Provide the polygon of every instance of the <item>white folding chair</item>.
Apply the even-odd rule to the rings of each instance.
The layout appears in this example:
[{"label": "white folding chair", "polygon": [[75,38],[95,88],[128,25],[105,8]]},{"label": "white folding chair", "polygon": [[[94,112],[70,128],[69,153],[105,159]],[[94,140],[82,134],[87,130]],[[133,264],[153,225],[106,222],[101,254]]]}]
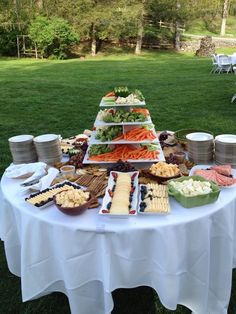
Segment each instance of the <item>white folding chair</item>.
[{"label": "white folding chair", "polygon": [[210,73],[215,73],[219,71],[217,59],[217,55],[213,54],[211,55],[212,61],[212,68]]},{"label": "white folding chair", "polygon": [[218,58],[218,64],[219,70],[218,72],[219,74],[223,72],[227,72],[227,75],[231,70],[232,72],[232,68],[231,59],[229,56],[225,55],[219,55]]}]

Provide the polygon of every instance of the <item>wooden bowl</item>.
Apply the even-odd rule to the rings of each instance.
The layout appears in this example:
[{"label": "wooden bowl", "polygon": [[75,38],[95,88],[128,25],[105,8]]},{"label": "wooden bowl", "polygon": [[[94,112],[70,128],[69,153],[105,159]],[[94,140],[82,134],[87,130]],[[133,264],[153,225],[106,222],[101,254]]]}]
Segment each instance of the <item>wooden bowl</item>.
[{"label": "wooden bowl", "polygon": [[176,175],[175,176],[171,176],[167,177],[159,176],[153,174],[148,170],[145,171],[145,172],[147,176],[154,180],[158,183],[161,184],[171,179],[173,179],[181,177],[181,172],[180,172]]},{"label": "wooden bowl", "polygon": [[[90,204],[92,204],[96,199],[90,192],[90,196],[87,202],[79,206],[75,207],[63,207],[60,205],[56,203],[56,194],[53,198],[55,204],[58,209],[65,214],[73,216],[82,214],[85,210],[89,208]],[[61,193],[65,191],[60,192]]]}]

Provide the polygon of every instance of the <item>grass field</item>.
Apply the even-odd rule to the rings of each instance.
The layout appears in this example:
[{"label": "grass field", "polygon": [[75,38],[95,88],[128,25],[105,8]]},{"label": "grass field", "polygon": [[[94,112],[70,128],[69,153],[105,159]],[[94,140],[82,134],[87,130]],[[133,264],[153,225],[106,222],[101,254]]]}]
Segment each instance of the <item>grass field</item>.
[{"label": "grass field", "polygon": [[[0,59],[0,131],[1,137],[0,174],[11,161],[7,140],[11,136],[23,133],[37,135],[45,133],[58,133],[65,137],[77,134],[85,128],[92,128],[101,96],[116,85],[126,85],[139,88],[143,91],[154,122],[158,130],[175,130],[187,127],[198,127],[210,130],[216,134],[225,133],[236,133],[236,105],[230,103],[232,95],[236,92],[235,81],[236,76],[232,74],[210,75],[211,61],[207,58],[197,58],[190,55],[177,54],[169,52],[159,52],[157,53],[145,53],[139,57],[128,55],[89,58],[83,61],[77,60],[60,61],[34,60],[22,60]],[[1,278],[0,293],[1,297],[0,308],[0,313],[70,313],[66,297],[61,294],[53,294],[31,302],[21,303],[20,286],[20,280],[9,273],[6,263],[2,243],[0,249],[0,272]],[[157,296],[151,288],[140,287],[132,290],[121,289],[114,292],[115,307],[113,313],[148,314],[165,314],[169,313],[188,314],[189,310],[179,306],[177,311],[169,311],[164,309],[159,302]],[[236,314],[236,270],[235,272],[229,314]]]},{"label": "grass field", "polygon": [[[207,30],[206,26],[203,20],[200,19],[198,20],[193,21],[189,27],[186,31],[188,33],[198,35],[203,35],[220,36],[221,22],[221,18],[220,16],[213,20],[214,26],[215,26],[213,31],[211,31]],[[226,33],[224,37],[231,37],[231,38],[236,36],[236,21],[235,16],[230,16],[227,18],[226,29]]]}]

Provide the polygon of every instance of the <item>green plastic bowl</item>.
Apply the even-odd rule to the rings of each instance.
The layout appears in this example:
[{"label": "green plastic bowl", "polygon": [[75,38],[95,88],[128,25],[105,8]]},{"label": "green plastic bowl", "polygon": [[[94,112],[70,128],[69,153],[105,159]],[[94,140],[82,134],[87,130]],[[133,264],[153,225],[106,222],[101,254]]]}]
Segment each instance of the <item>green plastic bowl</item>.
[{"label": "green plastic bowl", "polygon": [[[203,178],[200,176],[192,176],[190,177],[182,177],[177,179],[169,180],[168,183],[168,191],[169,195],[173,196],[182,206],[186,208],[190,208],[204,205],[215,202],[217,200],[220,193],[220,189],[219,186],[212,181],[208,181]],[[208,194],[200,195],[197,196],[187,197],[182,194],[178,191],[171,185],[170,184],[171,181],[176,181],[181,182],[185,180],[189,180],[190,179],[201,181],[205,181],[210,182],[212,190],[213,191]]]}]

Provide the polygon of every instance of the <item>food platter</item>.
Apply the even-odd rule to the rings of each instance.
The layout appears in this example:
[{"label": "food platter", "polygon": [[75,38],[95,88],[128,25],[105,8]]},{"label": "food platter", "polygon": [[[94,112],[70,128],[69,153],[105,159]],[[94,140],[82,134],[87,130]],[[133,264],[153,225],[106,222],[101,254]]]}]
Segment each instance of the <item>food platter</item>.
[{"label": "food platter", "polygon": [[[136,144],[137,142],[137,141],[120,140],[116,141],[112,140],[113,141],[105,141],[101,142],[101,140],[97,139],[96,140],[97,133],[98,132],[94,131],[91,136],[90,142],[91,146],[93,144]],[[159,143],[158,137],[154,128],[150,130],[155,134],[156,138],[152,140],[146,140],[138,141],[139,144],[140,143]]]},{"label": "food platter", "polygon": [[[38,208],[41,209],[45,208],[53,204],[54,204],[53,197],[56,193],[60,192],[59,189],[68,186],[68,187],[72,187],[75,189],[81,189],[81,188],[78,184],[70,182],[71,181],[66,180],[62,182],[54,185],[42,191],[35,193],[32,194],[24,200],[33,206]],[[42,206],[41,204],[33,204],[28,201],[36,196],[44,195],[45,193],[50,192],[57,189],[58,190],[54,195],[54,193],[48,197],[48,199],[42,202]]]},{"label": "food platter", "polygon": [[[141,203],[143,202],[142,197],[141,191],[143,187],[147,187],[147,185],[141,184],[139,186],[138,206],[138,214],[142,215],[151,216],[149,215],[153,216],[151,215],[157,216],[155,215],[161,216],[170,214],[170,207],[166,212],[162,211],[144,211],[146,210],[142,211],[141,208]],[[166,197],[168,203],[169,203],[168,198],[168,193]],[[164,189],[164,187],[167,188],[167,186],[162,186]]]},{"label": "food platter", "polygon": [[126,103],[124,104],[112,102],[106,102],[102,99],[99,105],[101,107],[126,107],[141,106],[145,106],[146,104],[146,102],[145,101],[141,101],[136,103]]},{"label": "food platter", "polygon": [[[192,168],[189,173],[189,176],[194,176],[195,171],[199,169],[203,169],[204,170],[208,169],[214,165],[212,164],[210,165],[197,165]],[[233,184],[228,186],[222,186],[220,185],[221,188],[225,189],[234,188],[236,187],[236,183]],[[236,169],[232,169],[232,175],[235,180],[236,178]]]},{"label": "food platter", "polygon": [[107,206],[107,205],[112,199],[109,193],[112,190],[115,183],[114,177],[113,177],[112,173],[118,174],[121,172],[112,171],[110,177],[109,175],[108,184],[106,190],[105,195],[103,199],[102,206],[99,212],[100,216],[106,216],[112,218],[126,218],[131,217],[137,215],[138,192],[138,171],[130,172],[125,173],[132,177],[134,176],[134,182],[133,180],[134,190],[131,205],[131,211],[129,211],[133,213],[125,214],[112,214],[104,212],[104,210]]},{"label": "food platter", "polygon": [[107,123],[101,120],[100,121],[97,115],[95,122],[94,123],[95,128],[96,127],[103,126],[122,125],[142,125],[153,124],[150,116],[148,116],[146,121],[145,121],[139,122],[141,121],[135,122],[117,122],[119,123],[113,122]]},{"label": "food platter", "polygon": [[[131,159],[125,160],[131,163],[154,163],[160,161],[165,161],[165,158],[162,150],[160,146],[158,147],[160,148],[156,150],[160,153],[159,154],[157,159],[147,160],[149,159],[141,159],[135,160]],[[100,161],[89,160],[89,156],[88,151],[87,149],[83,162],[83,164],[112,164],[116,162],[112,161],[104,161],[100,162]]]}]

